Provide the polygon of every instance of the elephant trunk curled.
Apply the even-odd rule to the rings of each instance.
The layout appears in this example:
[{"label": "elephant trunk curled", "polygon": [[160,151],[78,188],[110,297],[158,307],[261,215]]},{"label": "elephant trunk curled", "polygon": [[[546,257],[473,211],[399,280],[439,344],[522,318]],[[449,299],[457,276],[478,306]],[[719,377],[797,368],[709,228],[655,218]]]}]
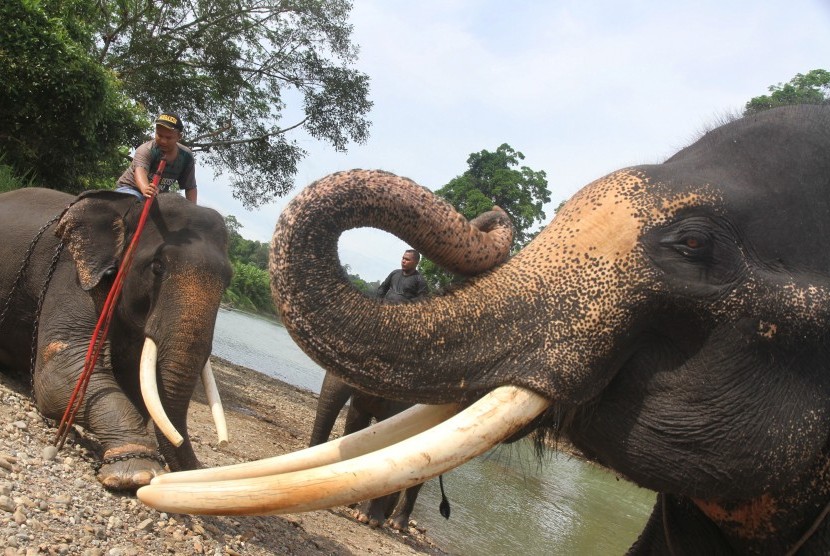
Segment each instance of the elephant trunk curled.
[{"label": "elephant trunk curled", "polygon": [[337,174],[318,181],[299,195],[281,215],[273,238],[270,261],[272,292],[284,323],[294,339],[324,367],[337,373],[340,366],[355,370],[392,365],[413,366],[430,344],[433,351],[443,351],[443,346],[432,344],[430,325],[417,326],[400,334],[400,339],[374,353],[370,350],[356,354],[347,361],[342,359],[336,345],[370,345],[373,337],[389,337],[388,331],[407,322],[419,322],[420,303],[393,306],[360,294],[350,283],[340,265],[336,243],[342,231],[361,226],[374,226],[404,238],[414,247],[441,266],[462,275],[474,275],[496,266],[508,256],[512,240],[512,226],[506,214],[499,209],[487,213],[471,224],[445,201],[407,179],[384,172],[356,170]]},{"label": "elephant trunk curled", "polygon": [[[448,204],[409,180],[383,172],[358,170],[331,175],[309,186],[283,212],[275,228],[271,254],[272,291],[287,329],[298,344],[325,368],[361,388],[420,403],[441,403],[458,400],[458,396],[476,396],[503,383],[526,387],[554,398],[578,403],[593,395],[603,383],[589,379],[589,370],[606,367],[606,355],[617,350],[610,336],[599,333],[614,326],[626,326],[644,295],[620,279],[622,266],[644,266],[635,245],[641,229],[633,208],[619,203],[619,191],[641,184],[641,177],[623,172],[598,182],[570,203],[562,215],[522,252],[505,264],[469,280],[444,294],[411,304],[389,305],[365,296],[350,285],[338,262],[337,239],[345,229],[368,224],[399,236],[439,265],[472,275],[496,266],[509,248],[509,224],[496,218],[484,231],[469,223]],[[575,236],[574,222],[583,230]]]}]

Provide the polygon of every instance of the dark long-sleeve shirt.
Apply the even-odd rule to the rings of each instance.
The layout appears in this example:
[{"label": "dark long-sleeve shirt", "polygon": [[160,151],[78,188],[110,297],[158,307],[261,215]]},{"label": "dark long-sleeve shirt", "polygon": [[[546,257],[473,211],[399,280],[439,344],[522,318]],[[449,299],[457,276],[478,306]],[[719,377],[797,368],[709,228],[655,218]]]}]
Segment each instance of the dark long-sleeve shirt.
[{"label": "dark long-sleeve shirt", "polygon": [[398,269],[390,273],[390,274],[378,288],[378,296],[392,301],[403,302],[414,300],[428,293],[428,288],[426,282],[422,276],[416,271],[409,275],[404,275],[402,269]]}]

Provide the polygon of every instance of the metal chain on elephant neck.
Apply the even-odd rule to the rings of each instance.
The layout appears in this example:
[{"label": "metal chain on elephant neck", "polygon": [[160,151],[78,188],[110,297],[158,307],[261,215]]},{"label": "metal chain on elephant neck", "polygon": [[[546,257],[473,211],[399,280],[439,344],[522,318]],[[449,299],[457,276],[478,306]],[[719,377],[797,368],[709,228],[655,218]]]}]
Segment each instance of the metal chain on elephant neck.
[{"label": "metal chain on elephant neck", "polygon": [[[38,231],[28,247],[4,305],[3,309],[0,313],[0,327],[2,327],[13,299],[25,275],[36,246],[46,230],[61,218],[67,209],[64,209],[43,225]],[[33,334],[31,347],[30,370],[30,386],[34,394],[34,372],[36,357],[36,351],[37,331],[42,304],[45,297],[45,293],[51,280],[64,245],[62,240],[57,245],[45,280],[39,298],[33,322]]]},{"label": "metal chain on elephant neck", "polygon": [[41,238],[44,232],[62,216],[64,210],[41,227],[29,245],[24,257],[21,267],[19,269],[4,305],[2,312],[0,312],[0,327],[4,323],[6,316],[17,289],[20,285],[25,274],[32,255],[37,244]]},{"label": "metal chain on elephant neck", "polygon": [[48,287],[53,275],[64,246],[63,241],[60,241],[56,247],[50,265],[49,270],[43,284],[38,301],[33,324],[33,330],[31,347],[30,376],[32,392],[34,395],[34,378],[37,350],[37,343],[39,320],[43,304]]}]

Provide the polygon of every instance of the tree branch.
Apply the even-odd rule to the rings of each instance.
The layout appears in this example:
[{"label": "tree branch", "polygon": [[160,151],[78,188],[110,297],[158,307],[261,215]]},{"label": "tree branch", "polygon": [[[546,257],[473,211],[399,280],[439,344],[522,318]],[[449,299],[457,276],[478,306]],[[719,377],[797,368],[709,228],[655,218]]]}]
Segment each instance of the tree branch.
[{"label": "tree branch", "polygon": [[[248,144],[263,140],[275,136],[280,135],[297,128],[303,125],[309,118],[302,118],[297,124],[268,133],[253,137],[233,140],[217,141],[205,143],[189,142],[184,143],[189,147],[195,149],[207,149],[213,147],[223,147],[235,145]],[[215,134],[211,133],[206,136],[212,136]]]}]

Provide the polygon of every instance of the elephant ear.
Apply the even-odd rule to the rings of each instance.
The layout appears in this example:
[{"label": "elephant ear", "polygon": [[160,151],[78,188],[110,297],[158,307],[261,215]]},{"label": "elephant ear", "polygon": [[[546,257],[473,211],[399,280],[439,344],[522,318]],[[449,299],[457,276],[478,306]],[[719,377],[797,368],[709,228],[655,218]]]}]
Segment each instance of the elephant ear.
[{"label": "elephant ear", "polygon": [[63,214],[56,228],[55,235],[61,239],[69,250],[75,262],[78,277],[83,290],[87,291],[95,287],[106,274],[118,268],[120,260],[126,246],[127,228],[126,215],[132,207],[141,202],[133,195],[108,191],[90,191],[80,195]]}]

